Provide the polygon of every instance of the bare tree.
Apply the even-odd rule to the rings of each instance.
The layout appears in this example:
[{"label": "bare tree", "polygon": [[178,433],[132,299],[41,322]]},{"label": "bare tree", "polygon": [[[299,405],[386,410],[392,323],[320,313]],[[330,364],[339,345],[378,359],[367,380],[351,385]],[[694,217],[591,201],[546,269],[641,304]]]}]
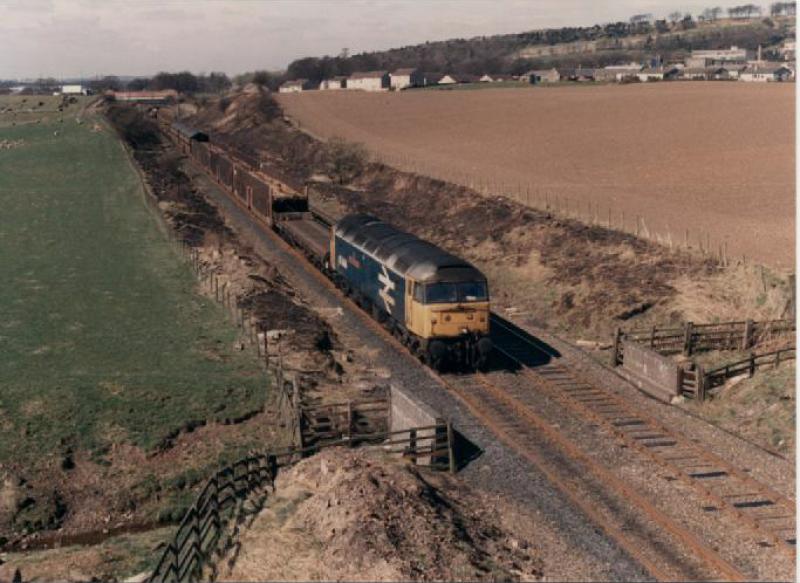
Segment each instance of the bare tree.
[{"label": "bare tree", "polygon": [[325,171],[328,176],[340,184],[344,184],[348,183],[358,176],[365,169],[368,159],[368,153],[364,145],[344,141],[343,139],[333,138],[327,144],[325,150]]},{"label": "bare tree", "polygon": [[674,24],[681,20],[683,16],[681,12],[679,11],[675,11],[671,13],[670,13],[668,17],[670,21]]}]

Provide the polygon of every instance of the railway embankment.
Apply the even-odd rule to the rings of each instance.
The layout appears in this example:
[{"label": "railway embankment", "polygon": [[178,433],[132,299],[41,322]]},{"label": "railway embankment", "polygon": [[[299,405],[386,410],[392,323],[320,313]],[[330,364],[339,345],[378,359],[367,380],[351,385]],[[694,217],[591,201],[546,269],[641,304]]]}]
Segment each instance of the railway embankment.
[{"label": "railway embankment", "polygon": [[[372,213],[470,260],[489,276],[494,309],[532,330],[544,331],[598,348],[610,347],[615,328],[636,329],[750,319],[763,320],[791,317],[794,312],[793,276],[739,259],[724,261],[693,251],[661,245],[627,232],[585,223],[559,213],[532,209],[502,197],[488,198],[462,186],[406,172],[367,159],[355,160],[360,170],[342,183],[340,172],[331,172],[332,154],[327,144],[297,129],[267,94],[251,88],[202,107],[185,106],[185,113],[194,112],[194,121],[212,133],[214,139],[261,165],[267,171],[280,173],[300,185],[308,183],[313,204],[335,217],[353,211]],[[718,406],[692,407],[695,413],[734,431],[740,422],[748,427],[747,435],[768,447],[791,442],[793,401],[782,396],[781,390],[772,390],[752,408],[742,399],[743,415],[715,413],[716,408],[725,407],[727,392],[718,393]],[[768,388],[783,380],[790,393],[794,374],[769,375]],[[596,356],[607,363],[609,354],[598,350]]]}]

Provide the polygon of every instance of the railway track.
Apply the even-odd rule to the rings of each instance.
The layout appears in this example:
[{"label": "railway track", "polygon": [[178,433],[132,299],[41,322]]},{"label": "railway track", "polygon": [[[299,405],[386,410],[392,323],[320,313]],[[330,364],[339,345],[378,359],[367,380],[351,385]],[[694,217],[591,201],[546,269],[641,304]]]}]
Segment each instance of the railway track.
[{"label": "railway track", "polygon": [[626,484],[596,462],[547,420],[491,381],[486,375],[479,374],[442,379],[448,388],[465,404],[472,414],[487,426],[507,445],[533,464],[579,508],[659,581],[723,579],[733,581],[746,581],[748,577],[722,558],[713,549],[650,503]]},{"label": "railway track", "polygon": [[694,441],[671,429],[611,391],[591,382],[575,371],[566,367],[550,354],[548,360],[534,367],[528,366],[531,351],[548,354],[547,348],[495,315],[492,319],[493,336],[498,350],[519,367],[521,372],[536,388],[586,422],[604,427],[643,457],[668,471],[703,497],[708,505],[703,510],[726,512],[762,540],[759,544],[776,548],[794,559],[795,553],[795,503],[709,451]]},{"label": "railway track", "polygon": [[[600,529],[646,569],[657,580],[721,579],[739,581],[750,578],[724,559],[710,546],[651,504],[629,486],[594,461],[562,432],[552,427],[546,420],[503,389],[493,384],[485,375],[443,376],[428,370],[429,374],[466,406],[473,416],[489,427],[498,438],[532,464]],[[492,327],[502,336],[499,348],[516,368],[529,379],[553,389],[553,397],[561,390],[556,384],[567,373],[574,382],[577,392],[568,396],[580,398],[581,385],[577,376],[556,361],[558,354],[536,345],[534,340],[521,336],[496,315],[492,317]],[[290,245],[271,229],[262,226],[262,230],[280,247],[291,255],[323,286],[343,300],[347,297],[297,248]],[[361,309],[356,309],[361,321],[395,347],[403,357],[415,362],[416,358],[406,351],[404,346],[382,326]],[[608,409],[597,397],[597,411]],[[617,418],[608,413],[608,422],[613,424]],[[534,366],[545,374],[533,373]],[[630,415],[627,421],[641,420]],[[240,207],[240,202],[232,195],[232,200]],[[224,191],[225,187],[210,177]],[[651,443],[650,439],[640,439],[644,443]],[[625,424],[613,427],[635,427]]]}]

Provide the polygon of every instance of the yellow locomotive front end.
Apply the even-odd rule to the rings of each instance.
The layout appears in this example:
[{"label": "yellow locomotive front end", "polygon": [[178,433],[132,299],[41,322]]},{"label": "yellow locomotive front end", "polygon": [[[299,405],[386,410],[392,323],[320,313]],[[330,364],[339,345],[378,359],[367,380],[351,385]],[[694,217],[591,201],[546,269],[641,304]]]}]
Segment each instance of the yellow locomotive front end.
[{"label": "yellow locomotive front end", "polygon": [[439,368],[446,364],[481,368],[488,359],[491,348],[489,337],[489,320],[490,308],[488,286],[484,277],[475,267],[464,267],[437,270],[423,281],[410,282],[410,300],[407,304],[407,324],[409,331],[423,339],[423,345],[432,365]]}]

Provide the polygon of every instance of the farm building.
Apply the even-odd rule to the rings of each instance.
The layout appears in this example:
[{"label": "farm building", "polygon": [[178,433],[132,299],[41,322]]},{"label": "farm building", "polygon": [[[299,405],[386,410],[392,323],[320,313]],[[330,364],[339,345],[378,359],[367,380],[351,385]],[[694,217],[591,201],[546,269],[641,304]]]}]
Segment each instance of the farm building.
[{"label": "farm building", "polygon": [[176,100],[178,96],[178,92],[174,90],[165,90],[161,91],[110,91],[105,94],[116,101],[138,103],[161,104]]},{"label": "farm building", "polygon": [[476,83],[480,82],[480,77],[476,75],[464,74],[445,74],[440,77],[436,84],[443,85],[457,84]]},{"label": "farm building", "polygon": [[706,80],[710,71],[710,68],[702,67],[684,67],[681,71],[680,78],[687,80]]},{"label": "farm building", "polygon": [[60,89],[60,93],[64,95],[89,95],[89,90],[82,85],[78,84],[70,84],[68,85],[62,85]]},{"label": "farm building", "polygon": [[636,75],[641,82],[659,81],[676,79],[679,75],[680,71],[677,67],[659,67],[655,68],[647,68],[643,69]]},{"label": "farm building", "polygon": [[721,65],[707,68],[707,78],[715,80],[734,80],[738,79],[741,72],[746,67],[736,64],[731,64],[727,65]]},{"label": "farm building", "polygon": [[436,80],[435,84],[443,85],[454,84],[458,83],[455,75],[443,74]]},{"label": "farm building", "polygon": [[560,77],[562,80],[577,81],[595,81],[595,69],[578,67],[573,69],[564,69],[559,71]]},{"label": "farm building", "polygon": [[642,65],[634,63],[623,65],[612,65],[599,69],[595,69],[595,81],[614,81],[618,82],[624,80],[624,79],[635,78],[642,69]]},{"label": "farm building", "polygon": [[488,74],[484,74],[479,78],[479,82],[486,83],[491,83],[496,81],[496,78],[493,76]]},{"label": "farm building", "polygon": [[480,82],[480,76],[476,75],[468,74],[459,74],[455,75],[450,76],[455,79],[456,83],[476,83]]},{"label": "farm building", "polygon": [[557,82],[560,81],[560,75],[557,69],[551,68],[552,69],[540,70],[530,70],[520,77],[521,81],[532,84],[547,83]]},{"label": "farm building", "polygon": [[428,86],[429,85],[435,85],[440,84],[441,80],[445,75],[441,73],[432,72],[428,72],[424,74],[424,85]]},{"label": "farm building", "polygon": [[686,67],[690,67],[694,68],[721,65],[728,63],[745,63],[750,55],[746,49],[734,46],[729,49],[699,50],[693,50],[690,57],[687,58],[685,62]]},{"label": "farm building", "polygon": [[287,81],[280,85],[279,90],[280,93],[287,93],[300,92],[313,89],[315,88],[314,83],[306,79],[297,79],[293,80]]},{"label": "farm building", "polygon": [[796,41],[792,40],[784,40],[780,49],[779,50],[780,55],[784,58],[784,60],[790,61],[795,59],[796,49]]},{"label": "farm building", "polygon": [[414,68],[401,68],[390,73],[390,85],[392,89],[399,90],[411,87],[419,87],[425,85],[425,78],[422,72]]},{"label": "farm building", "polygon": [[326,79],[321,81],[319,88],[321,90],[339,90],[347,88],[347,76],[337,76],[330,79]]},{"label": "farm building", "polygon": [[751,65],[740,72],[738,79],[744,82],[775,82],[788,81],[793,79],[794,75],[793,71],[788,67],[784,65],[772,63],[764,63],[766,64]]},{"label": "farm building", "polygon": [[356,72],[350,75],[347,80],[347,84],[346,88],[349,90],[379,91],[384,91],[390,89],[390,76],[388,72],[384,71],[370,71],[368,72]]}]

